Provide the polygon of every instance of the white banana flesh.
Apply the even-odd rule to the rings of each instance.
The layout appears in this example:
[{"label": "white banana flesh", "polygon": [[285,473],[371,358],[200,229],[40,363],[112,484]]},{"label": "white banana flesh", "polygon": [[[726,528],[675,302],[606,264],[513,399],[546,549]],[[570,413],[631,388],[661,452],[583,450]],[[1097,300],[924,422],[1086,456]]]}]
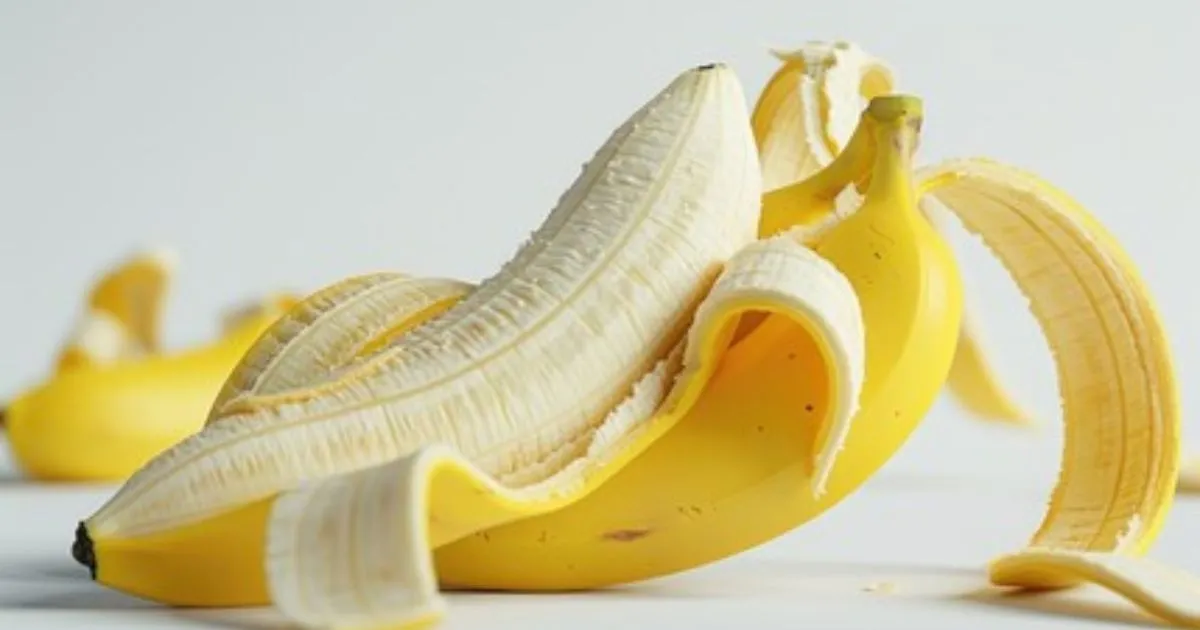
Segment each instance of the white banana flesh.
[{"label": "white banana flesh", "polygon": [[472,285],[455,280],[432,278],[417,278],[398,273],[381,272],[352,277],[316,292],[278,320],[237,366],[214,403],[209,421],[217,419],[232,401],[246,396],[277,394],[316,383],[354,360],[383,338],[401,333],[398,327],[403,323],[421,321],[465,295]]},{"label": "white banana flesh", "polygon": [[191,522],[311,479],[383,463],[430,443],[451,444],[481,470],[498,479],[540,480],[587,450],[587,438],[608,412],[679,341],[696,306],[726,261],[756,237],[762,181],[742,89],[732,71],[720,65],[685,72],[622,125],[607,141],[532,238],[503,269],[445,313],[397,339],[384,351],[336,370],[323,385],[292,393],[249,397],[226,406],[220,419],[138,472],[88,523],[98,535],[142,535]]},{"label": "white banana flesh", "polygon": [[[825,482],[856,410],[864,372],[864,334],[860,308],[852,286],[832,265],[799,243],[793,235],[783,235],[747,246],[730,263],[697,311],[672,395],[666,396],[680,347],[647,376],[624,402],[614,408],[581,457],[540,483],[521,485],[500,481],[459,452],[436,444],[385,465],[325,479],[287,493],[276,501],[269,526],[267,567],[272,601],[288,617],[306,627],[371,628],[408,627],[440,616],[444,609],[432,563],[429,507],[431,490],[470,484],[507,502],[543,502],[581,485],[583,479],[623,449],[645,420],[666,408],[677,412],[678,393],[693,386],[692,379],[708,379],[715,359],[703,355],[701,343],[748,305],[803,316],[803,322],[831,353],[830,375],[837,394],[829,412],[830,435],[815,457],[814,493]],[[439,525],[444,531],[446,514],[439,513]],[[440,543],[455,537],[442,531]]]}]

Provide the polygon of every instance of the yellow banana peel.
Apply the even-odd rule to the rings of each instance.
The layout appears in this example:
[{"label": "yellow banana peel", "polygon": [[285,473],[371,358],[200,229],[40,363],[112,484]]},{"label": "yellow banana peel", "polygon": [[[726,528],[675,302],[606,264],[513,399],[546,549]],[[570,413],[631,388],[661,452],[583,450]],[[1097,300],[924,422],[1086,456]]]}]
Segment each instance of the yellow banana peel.
[{"label": "yellow banana peel", "polygon": [[965,320],[959,265],[925,209],[933,202],[949,210],[995,254],[1027,298],[1056,360],[1065,429],[1062,469],[1044,518],[1026,548],[993,560],[988,577],[995,584],[1035,590],[1098,583],[1173,624],[1200,628],[1199,588],[1144,557],[1170,511],[1180,471],[1178,390],[1168,340],[1148,290],[1115,239],[1069,196],[1032,174],[981,158],[914,166],[924,116],[920,98],[890,93],[890,74],[854,46],[814,44],[787,55],[750,115],[734,71],[717,63],[684,71],[614,132],[513,260],[480,284],[386,273],[349,278],[315,293],[269,327],[233,370],[212,402],[204,428],[154,457],[78,527],[71,554],[103,585],[173,606],[273,605],[301,627],[417,627],[444,615],[441,589],[566,590],[626,583],[694,568],[746,550],[810,521],[858,489],[902,446],[947,382],[968,408],[1006,420],[1022,415],[997,386]]},{"label": "yellow banana peel", "polygon": [[100,276],[90,290],[79,322],[66,340],[48,377],[10,400],[3,413],[10,448],[19,467],[30,477],[37,480],[103,482],[123,480],[161,451],[201,428],[212,400],[236,363],[262,332],[297,299],[286,295],[272,296],[248,305],[226,319],[216,339],[174,352],[163,349],[160,338],[163,309],[176,258],[169,250],[161,249],[135,253]]},{"label": "yellow banana peel", "polygon": [[[889,63],[851,42],[834,42],[810,42],[796,49],[776,51],[775,55],[782,63],[767,82],[754,112],[753,123],[764,175],[764,186],[767,190],[795,184],[827,165],[843,149],[851,134],[857,113],[871,97],[895,92],[897,75]],[[957,349],[946,383],[948,391],[959,405],[976,417],[1005,424],[1033,426],[1032,418],[1007,390],[987,355],[980,327],[968,306],[964,315]],[[922,208],[936,225],[936,215],[922,202]],[[821,220],[818,216],[799,218],[805,223]]]},{"label": "yellow banana peel", "polygon": [[[896,89],[896,73],[889,63],[849,42],[812,42],[796,50],[775,53],[784,62],[771,77],[755,112],[755,134],[760,143],[765,178],[773,187],[796,183],[830,161],[842,148],[849,133],[845,120],[838,112],[853,111],[872,96],[889,93]],[[963,318],[958,346],[946,383],[947,389],[958,404],[976,418],[1017,426],[1034,427],[1038,423],[1006,385],[988,356],[981,326],[968,307]],[[1185,459],[1177,489],[1184,493],[1200,493],[1200,456]],[[930,207],[925,212],[936,225],[937,218]]]}]

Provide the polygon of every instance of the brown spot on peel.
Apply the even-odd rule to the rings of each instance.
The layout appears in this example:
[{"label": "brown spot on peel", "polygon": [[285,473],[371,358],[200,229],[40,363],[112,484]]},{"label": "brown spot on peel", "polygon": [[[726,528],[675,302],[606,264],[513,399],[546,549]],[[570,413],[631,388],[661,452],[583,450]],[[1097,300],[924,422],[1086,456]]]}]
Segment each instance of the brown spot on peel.
[{"label": "brown spot on peel", "polygon": [[631,542],[642,538],[650,534],[650,529],[621,529],[607,532],[602,535],[602,539],[617,542]]}]

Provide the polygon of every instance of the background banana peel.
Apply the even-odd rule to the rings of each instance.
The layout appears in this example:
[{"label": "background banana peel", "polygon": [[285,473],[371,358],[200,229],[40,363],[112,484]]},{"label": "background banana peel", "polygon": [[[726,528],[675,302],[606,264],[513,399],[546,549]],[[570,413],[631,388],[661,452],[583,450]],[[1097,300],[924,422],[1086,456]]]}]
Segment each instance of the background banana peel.
[{"label": "background banana peel", "polygon": [[225,313],[216,337],[192,347],[169,351],[162,346],[161,335],[165,300],[177,258],[167,249],[136,252],[101,275],[91,287],[78,323],[64,343],[45,380],[18,394],[4,409],[3,418],[13,456],[24,473],[37,480],[100,482],[123,480],[159,452],[201,428],[212,401],[235,364],[265,329],[298,299],[290,294],[271,295]]}]

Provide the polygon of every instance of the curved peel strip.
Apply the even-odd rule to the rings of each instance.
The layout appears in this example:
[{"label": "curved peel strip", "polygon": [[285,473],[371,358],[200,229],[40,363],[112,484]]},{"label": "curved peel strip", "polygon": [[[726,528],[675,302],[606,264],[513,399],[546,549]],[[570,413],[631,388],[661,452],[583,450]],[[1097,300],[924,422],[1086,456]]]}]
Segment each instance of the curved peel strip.
[{"label": "curved peel strip", "polygon": [[998,559],[991,567],[992,576],[1002,583],[1017,585],[1069,583],[1084,581],[1093,582],[1126,597],[1149,612],[1173,624],[1184,627],[1200,627],[1200,578],[1147,558],[1100,552],[1030,549],[1018,554]]},{"label": "curved peel strip", "polygon": [[[1180,418],[1178,396],[1169,346],[1150,294],[1120,246],[1088,213],[1064,194],[1034,176],[994,162],[976,159],[952,161],[921,171],[922,190],[951,210],[997,255],[1027,298],[1055,357],[1064,413],[1065,435],[1062,469],[1047,514],[1026,550],[1000,559],[991,567],[991,580],[997,584],[1033,588],[1061,587],[1088,580],[1107,587],[1161,615],[1188,618],[1177,597],[1167,594],[1180,585],[1158,577],[1138,559],[1156,538],[1172,503],[1179,466]],[[1148,592],[1162,594],[1156,599],[1146,597]]]},{"label": "curved peel strip", "polygon": [[392,271],[356,276],[331,285],[309,296],[278,321],[259,339],[234,370],[213,405],[208,423],[216,422],[230,402],[244,396],[278,393],[314,384],[358,357],[447,308],[471,288],[469,284],[451,280],[415,278]]},{"label": "curved peel strip", "polygon": [[557,509],[583,498],[673,426],[697,399],[723,355],[738,317],[747,312],[767,310],[798,322],[814,333],[828,359],[835,393],[827,419],[830,437],[815,455],[814,492],[835,463],[837,449],[857,406],[864,365],[861,316],[852,287],[835,268],[786,234],[748,246],[733,257],[698,310],[683,347],[683,367],[664,402],[663,397],[675,369],[681,346],[640,381],[627,400],[615,408],[594,435],[585,454],[543,481],[523,486],[501,483],[448,447],[434,444],[387,464],[325,479],[279,496],[269,523],[268,574],[272,600],[289,617],[307,626],[395,627],[424,622],[442,611],[430,550],[481,530]]},{"label": "curved peel strip", "polygon": [[865,102],[874,96],[891,92],[893,80],[890,69],[882,62],[850,42],[811,42],[797,49],[773,53],[785,63],[769,80],[759,98],[752,116],[752,124],[762,163],[764,192],[796,183],[829,164],[844,147],[853,133]]},{"label": "curved peel strip", "polygon": [[58,369],[91,364],[108,364],[116,361],[159,353],[161,349],[161,323],[166,294],[176,262],[176,255],[170,249],[160,248],[137,253],[102,275],[89,290],[86,310],[65,343],[57,362]]}]

